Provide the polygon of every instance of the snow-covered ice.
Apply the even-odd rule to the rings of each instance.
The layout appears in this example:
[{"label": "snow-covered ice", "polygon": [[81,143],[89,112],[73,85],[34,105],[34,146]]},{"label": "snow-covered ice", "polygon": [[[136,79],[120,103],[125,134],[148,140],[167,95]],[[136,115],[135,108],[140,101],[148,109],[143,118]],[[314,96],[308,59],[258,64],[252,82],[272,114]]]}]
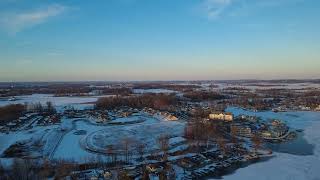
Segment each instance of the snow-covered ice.
[{"label": "snow-covered ice", "polygon": [[[313,155],[303,156],[295,155],[284,153],[274,153],[275,157],[270,159],[270,160],[250,165],[247,167],[236,170],[233,174],[222,177],[224,178],[222,179],[231,180],[253,179],[262,180],[320,180],[320,113],[314,112],[285,112],[281,113],[265,112],[256,113],[256,114],[265,118],[284,118],[289,125],[298,128],[304,129],[304,137],[307,141],[315,146]],[[230,108],[229,110],[234,112],[235,110],[239,113],[247,113],[251,114],[254,112],[246,112],[242,110],[238,109]]]}]

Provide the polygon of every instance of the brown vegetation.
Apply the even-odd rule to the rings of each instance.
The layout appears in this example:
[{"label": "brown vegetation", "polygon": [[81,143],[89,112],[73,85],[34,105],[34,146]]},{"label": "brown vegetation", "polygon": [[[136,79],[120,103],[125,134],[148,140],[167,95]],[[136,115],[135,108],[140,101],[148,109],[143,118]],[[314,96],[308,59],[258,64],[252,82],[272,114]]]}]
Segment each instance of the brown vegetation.
[{"label": "brown vegetation", "polygon": [[167,109],[169,105],[174,105],[177,103],[177,99],[174,95],[158,94],[145,94],[141,96],[132,96],[124,97],[120,96],[112,97],[107,97],[99,98],[95,106],[98,109],[111,109],[123,107],[141,108],[150,107],[148,108],[161,109]]},{"label": "brown vegetation", "polygon": [[196,102],[208,100],[220,100],[226,98],[224,95],[217,93],[219,92],[214,92],[210,91],[212,92],[202,91],[191,91],[189,92],[185,92],[183,96],[190,99],[192,101],[196,101]]},{"label": "brown vegetation", "polygon": [[14,105],[9,105],[2,107],[0,107],[0,125],[5,124],[13,120],[15,120],[19,118],[23,113],[26,109],[27,108],[23,105],[19,104],[12,104]]}]

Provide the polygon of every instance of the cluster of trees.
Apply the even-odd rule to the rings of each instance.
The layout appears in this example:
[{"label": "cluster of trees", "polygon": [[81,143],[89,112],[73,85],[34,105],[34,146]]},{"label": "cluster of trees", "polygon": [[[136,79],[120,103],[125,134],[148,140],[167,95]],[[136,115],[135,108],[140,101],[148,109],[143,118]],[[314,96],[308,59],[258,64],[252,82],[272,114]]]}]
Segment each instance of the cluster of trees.
[{"label": "cluster of trees", "polygon": [[175,95],[161,94],[143,94],[145,95],[137,96],[129,96],[103,97],[98,99],[95,105],[96,110],[97,109],[111,109],[123,107],[142,108],[148,107],[151,108],[162,110],[168,109],[168,106],[177,104],[177,99]]},{"label": "cluster of trees", "polygon": [[276,98],[274,99],[267,99],[259,97],[250,98],[246,97],[239,97],[241,98],[237,98],[230,100],[231,105],[236,106],[237,106],[245,108],[259,110],[268,110],[272,109],[272,107],[276,104],[280,102],[280,100]]},{"label": "cluster of trees", "polygon": [[39,83],[36,83],[32,84],[16,84],[8,86],[6,86],[0,89],[0,97],[8,97],[25,95],[38,94],[53,94],[60,95],[58,94],[77,93],[87,93],[91,91],[90,87],[86,84],[79,84],[59,83],[55,83],[51,84],[43,83],[37,84]]},{"label": "cluster of trees", "polygon": [[312,97],[308,96],[310,97],[300,97],[296,99],[295,98],[294,104],[297,106],[301,105],[303,106],[310,107],[312,109],[318,108],[320,104],[320,98],[318,97]]},{"label": "cluster of trees", "polygon": [[210,113],[211,113],[211,110],[210,109],[206,110],[208,109],[204,109],[200,107],[199,108],[195,108],[192,113],[192,115],[191,113],[192,117],[199,118],[208,118]]},{"label": "cluster of trees", "polygon": [[192,101],[198,102],[202,101],[211,100],[219,100],[227,98],[223,95],[217,92],[199,91],[190,91],[185,93],[184,94],[183,96],[191,100]]},{"label": "cluster of trees", "polygon": [[22,95],[30,95],[34,92],[30,89],[26,89],[24,88],[22,89],[0,89],[0,97],[10,97]]},{"label": "cluster of trees", "polygon": [[25,180],[34,179],[36,180],[45,179],[49,176],[54,172],[50,164],[50,167],[46,165],[46,162],[43,167],[40,166],[42,166],[37,160],[21,159],[14,159],[12,164],[10,170],[7,170],[3,169],[1,174],[0,172],[0,179],[7,180],[14,179]]},{"label": "cluster of trees", "polygon": [[77,179],[72,173],[73,171],[86,170],[86,169],[104,167],[103,162],[91,161],[93,163],[78,164],[71,161],[59,160],[54,162],[44,159],[40,161],[36,159],[14,159],[11,167],[5,169],[0,167],[0,179],[3,180],[19,179],[20,180],[39,180],[52,178],[53,179],[64,179],[68,176],[71,176],[71,179]]},{"label": "cluster of trees", "polygon": [[52,103],[53,102],[46,102],[45,106],[40,103],[27,104],[13,104],[0,107],[0,125],[3,125],[14,120],[16,120],[23,115],[23,114],[27,112],[31,112],[44,113],[48,115],[52,115],[56,113],[57,112],[56,109]]},{"label": "cluster of trees", "polygon": [[[115,167],[121,163],[130,164],[133,153],[138,153],[140,161],[144,161],[145,157],[144,156],[146,152],[146,145],[142,142],[138,142],[133,139],[129,138],[124,138],[121,142],[122,146],[119,152],[113,145],[109,145],[106,149],[106,153],[109,157],[109,165]],[[153,153],[149,158],[159,159],[162,163],[160,164],[163,166],[163,170],[159,172],[159,179],[175,179],[176,176],[173,168],[168,160],[169,150],[169,142],[170,136],[166,134],[161,134],[156,141],[159,148],[159,151]],[[141,167],[142,179],[149,179],[149,173],[144,163]],[[120,179],[130,179],[125,170],[120,173]],[[121,159],[118,159],[118,154],[119,156],[121,151],[121,155],[124,155],[124,161],[121,161]],[[136,152],[133,151],[135,148]]]},{"label": "cluster of trees", "polygon": [[128,95],[132,94],[132,89],[128,88],[106,88],[102,89],[102,94],[107,95]]},{"label": "cluster of trees", "polygon": [[298,105],[303,105],[307,107],[311,107],[309,108],[313,109],[317,108],[320,104],[320,91],[318,90],[314,90],[312,91],[308,91],[304,93],[302,93],[297,99],[296,97],[296,101],[295,104]]},{"label": "cluster of trees", "polygon": [[[77,171],[90,169],[101,168],[107,168],[108,166],[98,156],[96,159],[90,159],[90,163],[86,163],[80,164],[74,162],[70,160],[71,161],[60,160],[52,162],[48,160],[44,159],[40,161],[35,159],[36,160],[26,159],[14,159],[11,167],[4,169],[1,165],[0,161],[0,180],[10,180],[14,179],[23,180],[31,180],[56,179],[66,179],[67,176],[69,176],[73,179],[78,179],[77,174],[72,172]],[[119,168],[116,170],[118,175],[118,179],[130,179],[126,171]],[[91,177],[89,176],[84,179],[90,179]]]},{"label": "cluster of trees", "polygon": [[[109,145],[105,148],[105,152],[104,153],[108,156],[108,160],[107,163],[111,164],[109,165],[115,166],[120,163],[130,164],[132,159],[132,154],[137,154],[138,156],[138,160],[140,161],[144,161],[145,159],[145,155],[147,148],[145,143],[143,142],[138,141],[132,138],[126,137],[122,139],[121,140],[119,145]],[[159,152],[163,152],[158,155],[157,151],[156,153],[155,151],[151,156],[156,159],[160,157],[163,162],[166,162],[168,158],[169,144],[169,142],[170,136],[166,134],[161,134],[156,140],[156,142],[159,148]],[[123,156],[123,159],[118,158]]]},{"label": "cluster of trees", "polygon": [[256,94],[260,94],[265,97],[280,98],[292,98],[296,97],[296,94],[294,93],[295,92],[289,89],[285,89],[273,88],[271,89],[256,89],[255,92]]},{"label": "cluster of trees", "polygon": [[222,89],[224,90],[222,91],[247,91],[245,92],[251,91],[247,88],[241,87],[227,87]]},{"label": "cluster of trees", "polygon": [[226,144],[228,140],[225,136],[225,132],[227,132],[226,126],[222,123],[212,121],[208,122],[203,121],[200,119],[193,119],[192,121],[188,122],[188,123],[185,128],[184,133],[184,137],[190,141],[191,143],[193,141],[192,146],[196,148],[196,152],[201,152],[200,148],[203,147],[210,148],[211,144],[213,144],[209,142],[215,142],[218,146],[221,151],[224,155],[227,154],[227,150]]},{"label": "cluster of trees", "polygon": [[0,107],[0,124],[2,125],[7,123],[13,120],[15,120],[19,118],[26,110],[26,106],[21,104],[11,104],[13,105],[9,105],[2,107]]},{"label": "cluster of trees", "polygon": [[27,104],[24,106],[26,106],[28,111],[40,113],[44,113],[50,115],[55,114],[57,112],[55,107],[54,106],[52,102],[48,101],[45,105],[42,105],[40,102],[31,104]]},{"label": "cluster of trees", "polygon": [[37,84],[23,85],[9,86],[0,87],[0,97],[11,97],[24,95],[39,94],[53,94],[56,96],[63,96],[72,95],[83,96],[87,95],[94,90],[99,90],[104,94],[131,94],[132,92],[130,88],[119,87],[99,86],[96,87],[86,83],[54,83],[52,84]]},{"label": "cluster of trees", "polygon": [[139,83],[141,84],[136,84],[132,87],[135,89],[167,89],[177,91],[183,91],[190,90],[198,88],[202,87],[201,86],[192,84],[177,84],[159,83]]},{"label": "cluster of trees", "polygon": [[[195,119],[189,122],[188,123],[185,128],[184,132],[184,136],[195,149],[196,152],[200,153],[202,148],[209,149],[213,141],[217,146],[223,155],[227,155],[232,152],[232,147],[243,147],[242,145],[243,141],[238,136],[238,126],[231,126],[230,124],[226,124],[222,122],[218,122],[212,121],[208,122],[202,121],[199,119]],[[259,134],[255,133],[251,139],[252,147],[256,151],[262,147],[263,141]],[[232,142],[233,146],[227,146]],[[237,153],[242,153],[241,151]]]}]

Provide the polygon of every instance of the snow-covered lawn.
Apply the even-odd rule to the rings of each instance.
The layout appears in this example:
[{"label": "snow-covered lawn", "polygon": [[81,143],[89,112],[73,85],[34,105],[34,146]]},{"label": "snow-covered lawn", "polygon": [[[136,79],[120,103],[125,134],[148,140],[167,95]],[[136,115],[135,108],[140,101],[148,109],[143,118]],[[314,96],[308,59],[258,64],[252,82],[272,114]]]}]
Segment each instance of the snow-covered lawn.
[{"label": "snow-covered lawn", "polygon": [[69,119],[63,119],[62,124],[66,127],[70,128],[72,122],[75,126],[74,129],[66,134],[62,140],[57,148],[56,152],[54,154],[53,159],[62,159],[73,160],[79,162],[85,162],[90,160],[91,159],[96,158],[96,154],[93,154],[86,151],[79,146],[82,141],[86,136],[85,134],[83,135],[77,135],[73,133],[79,130],[85,130],[87,135],[94,132],[106,128],[102,126],[96,126],[87,122],[87,121],[78,120],[75,122]]},{"label": "snow-covered lawn", "polygon": [[[94,132],[86,137],[87,148],[93,151],[98,152],[105,152],[106,148],[110,145],[112,145],[121,149],[125,140],[130,140],[131,143],[141,143],[145,144],[147,148],[147,152],[153,151],[159,148],[157,144],[157,140],[159,136],[163,134],[168,135],[174,137],[182,135],[184,127],[184,123],[178,122],[163,121],[162,119],[158,120],[154,118],[150,117],[145,117],[143,116],[139,118],[143,118],[147,119],[143,122],[135,124],[122,125],[112,126],[105,127],[103,130]],[[137,144],[132,144],[132,150],[135,149]]]}]

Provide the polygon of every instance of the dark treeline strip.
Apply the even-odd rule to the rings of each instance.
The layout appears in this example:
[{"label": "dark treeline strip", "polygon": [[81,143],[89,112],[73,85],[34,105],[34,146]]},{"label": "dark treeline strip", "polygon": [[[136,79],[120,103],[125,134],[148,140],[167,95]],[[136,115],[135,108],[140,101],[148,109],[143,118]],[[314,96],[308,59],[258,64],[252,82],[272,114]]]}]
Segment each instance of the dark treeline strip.
[{"label": "dark treeline strip", "polygon": [[183,96],[190,99],[192,101],[198,102],[202,101],[211,100],[219,100],[227,98],[223,95],[217,92],[213,92],[197,91],[191,91],[184,93],[184,95]]},{"label": "dark treeline strip", "polygon": [[17,87],[6,89],[0,89],[0,97],[9,97],[25,95],[38,94],[53,94],[56,96],[64,96],[73,95],[84,96],[88,95],[91,91],[98,90],[100,95],[108,95],[112,94],[117,95],[127,95],[132,93],[132,90],[129,88],[125,88],[119,87],[121,88],[99,87],[92,87],[81,85],[51,85],[53,86],[43,87]]},{"label": "dark treeline strip", "polygon": [[46,115],[52,115],[58,112],[52,103],[52,102],[47,101],[45,105],[40,104],[42,103],[20,104],[13,104],[1,107],[0,108],[0,125],[3,125],[18,119],[22,116],[27,112],[34,112]]},{"label": "dark treeline strip", "polygon": [[201,86],[193,84],[188,84],[184,85],[180,84],[171,84],[153,83],[140,83],[142,84],[137,84],[132,87],[135,89],[166,89],[178,91],[183,91],[187,89],[192,89],[201,88]]},{"label": "dark treeline strip", "polygon": [[0,107],[0,125],[6,124],[7,123],[11,121],[19,118],[23,113],[26,109],[26,106],[21,104],[11,104],[13,105],[9,105],[2,107]]},{"label": "dark treeline strip", "polygon": [[125,97],[121,96],[111,97],[107,97],[99,98],[95,106],[98,109],[111,109],[123,107],[142,108],[148,107],[151,108],[162,110],[167,109],[169,105],[174,105],[178,103],[176,96],[172,94],[171,95],[165,94],[143,94],[145,95],[137,96],[127,96]]},{"label": "dark treeline strip", "polygon": [[127,95],[132,94],[132,89],[128,88],[106,88],[102,89],[102,94],[107,95]]}]

